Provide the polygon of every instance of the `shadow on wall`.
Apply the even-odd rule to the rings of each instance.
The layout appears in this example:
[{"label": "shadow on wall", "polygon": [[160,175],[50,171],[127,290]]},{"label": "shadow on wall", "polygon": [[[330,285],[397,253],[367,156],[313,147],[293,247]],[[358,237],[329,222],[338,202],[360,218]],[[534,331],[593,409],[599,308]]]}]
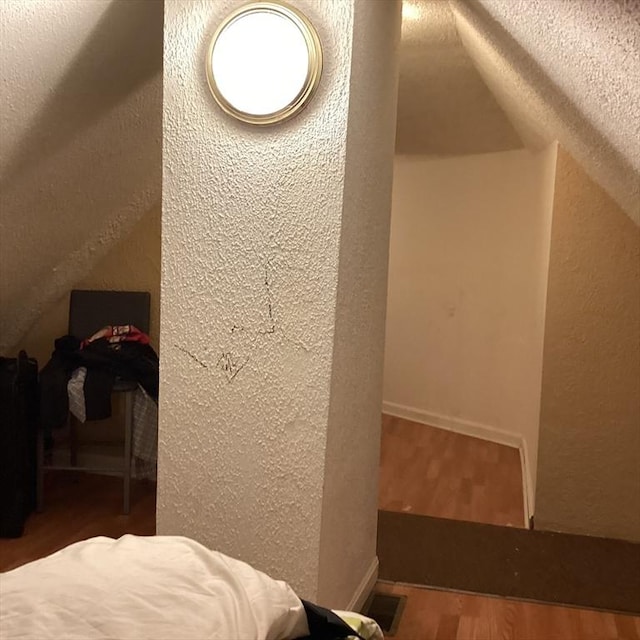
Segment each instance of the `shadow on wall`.
[{"label": "shadow on wall", "polygon": [[38,164],[53,155],[125,98],[136,88],[160,72],[162,67],[163,19],[163,2],[159,0],[113,0],[46,103],[8,161],[4,172],[0,177],[0,189],[7,187],[25,171],[33,171]]}]

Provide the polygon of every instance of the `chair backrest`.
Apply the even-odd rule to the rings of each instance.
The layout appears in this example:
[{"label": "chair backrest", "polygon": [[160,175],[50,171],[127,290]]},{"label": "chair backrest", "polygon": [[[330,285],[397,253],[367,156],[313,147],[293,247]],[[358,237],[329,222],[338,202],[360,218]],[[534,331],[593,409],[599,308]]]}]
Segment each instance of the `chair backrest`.
[{"label": "chair backrest", "polygon": [[132,324],[145,333],[149,334],[150,302],[150,296],[149,292],[121,291],[72,290],[70,298],[68,333],[80,339],[84,339],[89,337],[105,326]]}]

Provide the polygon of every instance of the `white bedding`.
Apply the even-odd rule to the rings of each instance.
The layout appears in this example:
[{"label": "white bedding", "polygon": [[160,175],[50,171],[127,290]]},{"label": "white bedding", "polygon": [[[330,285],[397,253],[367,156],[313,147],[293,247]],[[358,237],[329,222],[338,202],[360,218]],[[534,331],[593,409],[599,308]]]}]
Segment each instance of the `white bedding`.
[{"label": "white bedding", "polygon": [[309,633],[304,609],[300,600],[286,583],[274,580],[246,564],[210,550],[191,540],[179,537],[139,537],[127,535],[117,540],[101,537],[74,544],[48,557],[0,575],[0,639],[61,640],[133,639],[156,640],[282,640],[302,637]]}]

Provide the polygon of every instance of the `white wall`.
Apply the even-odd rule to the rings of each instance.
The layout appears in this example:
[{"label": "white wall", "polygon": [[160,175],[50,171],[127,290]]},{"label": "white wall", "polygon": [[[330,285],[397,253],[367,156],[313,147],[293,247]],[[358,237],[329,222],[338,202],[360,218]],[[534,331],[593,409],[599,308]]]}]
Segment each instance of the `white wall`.
[{"label": "white wall", "polygon": [[[349,601],[361,578],[374,579],[377,571],[376,542],[382,385],[391,199],[397,99],[397,54],[401,17],[399,2],[356,2],[349,107],[349,122],[340,249],[340,268],[336,301],[334,349],[325,470],[320,560],[319,599],[334,607]],[[354,570],[344,571],[345,561]],[[351,609],[365,603],[350,603]]]},{"label": "white wall", "polygon": [[514,444],[523,441],[527,451],[531,509],[534,492],[539,420],[546,289],[556,148],[552,146],[536,156],[525,150],[445,159],[397,156],[394,175],[384,382],[385,411],[411,416],[431,424],[459,428]]},{"label": "white wall", "polygon": [[[370,567],[375,566],[376,470],[378,460],[381,352],[384,317],[385,264],[363,253],[368,243],[384,248],[387,244],[395,96],[394,31],[383,23],[398,24],[396,3],[375,3],[365,9],[351,1],[299,0],[295,3],[317,27],[324,48],[324,76],[310,105],[290,122],[260,129],[232,120],[214,104],[202,71],[211,33],[237,4],[236,0],[165,1],[165,21],[160,420],[157,528],[160,534],[185,534],[290,582],[300,595],[333,606],[347,606]],[[349,401],[332,396],[336,374],[365,396],[354,424]],[[355,38],[368,42],[371,28],[379,36],[377,56],[351,52]],[[336,326],[336,312],[345,310],[346,325],[366,332],[351,353],[350,334]],[[379,344],[360,363],[369,376],[351,366],[352,356],[371,343]],[[354,253],[341,245],[351,229],[364,233]],[[345,485],[353,464],[363,464],[357,487]],[[361,309],[339,305],[356,293],[370,307]],[[322,540],[349,540],[350,547],[325,548]],[[367,329],[358,326],[365,312],[373,319]],[[343,227],[343,216],[354,215],[353,227]],[[358,291],[363,279],[371,289],[369,294]],[[352,96],[355,105],[367,105],[368,109],[349,110]],[[371,434],[360,443],[353,439],[363,432]],[[357,526],[344,524],[343,513]]]}]

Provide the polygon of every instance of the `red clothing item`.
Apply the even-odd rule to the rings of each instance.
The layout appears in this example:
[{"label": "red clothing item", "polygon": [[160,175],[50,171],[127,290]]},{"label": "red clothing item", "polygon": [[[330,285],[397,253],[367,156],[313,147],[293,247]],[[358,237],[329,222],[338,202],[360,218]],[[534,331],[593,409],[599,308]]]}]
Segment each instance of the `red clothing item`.
[{"label": "red clothing item", "polygon": [[139,342],[142,344],[149,344],[150,340],[147,334],[143,333],[133,325],[121,325],[119,326],[106,326],[87,339],[82,342],[81,347],[82,348],[94,341],[105,338],[110,343],[126,342],[124,341],[135,342]]}]

